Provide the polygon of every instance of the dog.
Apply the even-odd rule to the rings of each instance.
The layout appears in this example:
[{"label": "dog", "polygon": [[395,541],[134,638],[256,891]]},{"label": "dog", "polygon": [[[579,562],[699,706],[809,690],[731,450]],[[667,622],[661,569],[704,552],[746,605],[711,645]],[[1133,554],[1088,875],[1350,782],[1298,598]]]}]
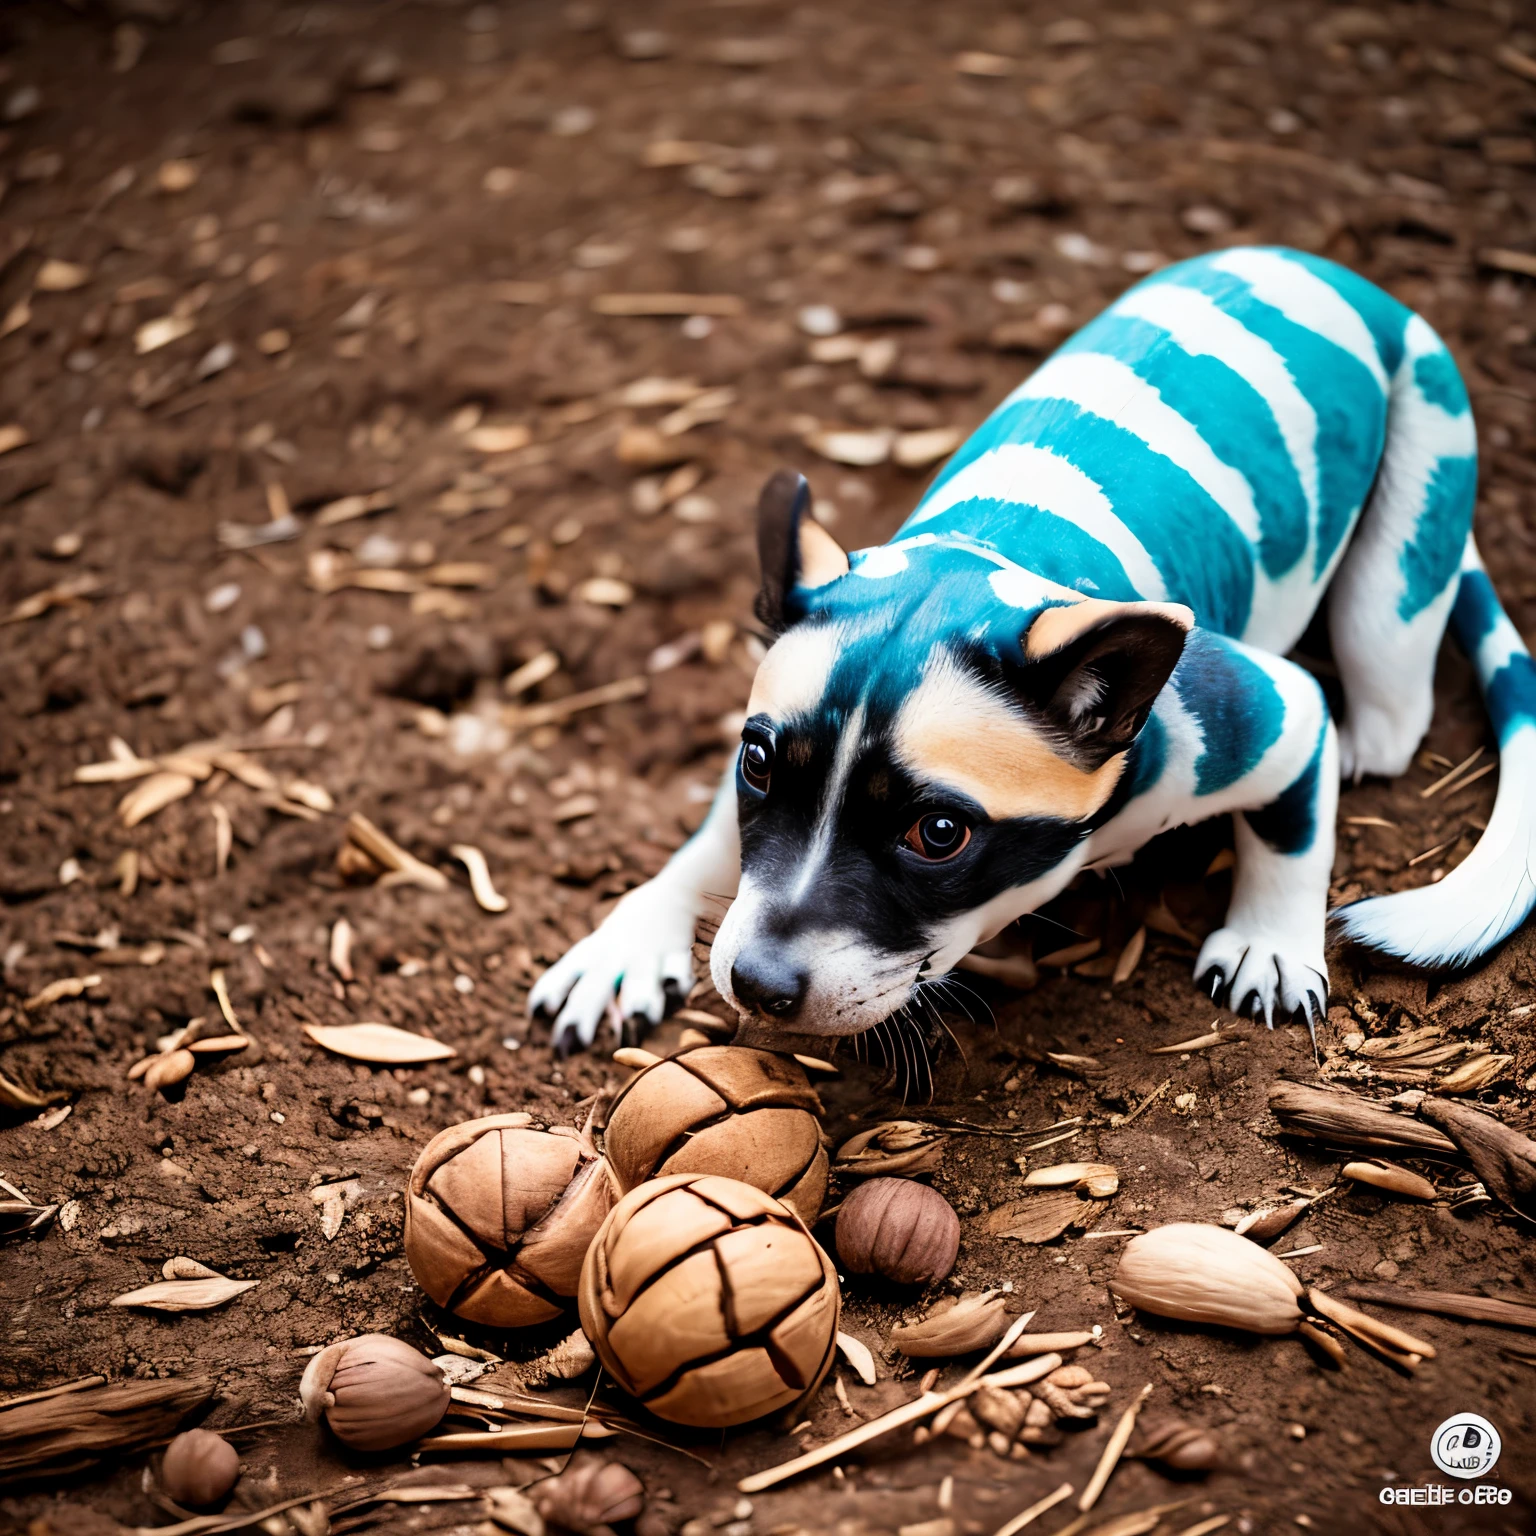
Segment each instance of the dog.
[{"label": "dog", "polygon": [[[1200,947],[1194,979],[1216,1002],[1255,1019],[1318,1021],[1328,1005],[1327,905],[1339,780],[1404,773],[1429,725],[1435,657],[1448,622],[1475,665],[1500,745],[1501,781],[1489,827],[1470,855],[1437,885],[1359,901],[1331,914],[1339,937],[1422,968],[1465,968],[1511,935],[1536,904],[1536,666],[1488,581],[1472,537],[1477,443],[1467,394],[1450,353],[1425,320],[1349,269],[1292,249],[1236,248],[1169,266],[1130,289],[1011,393],[946,464],[891,542],[847,555],[814,516],[806,481],[786,471],[768,481],[758,510],[762,584],[755,611],[775,639],[754,677],[740,750],[697,834],[535,984],[529,1011],[553,1015],[557,1049],[588,1045],[609,1007],[643,1027],[690,990],[694,926],[711,900],[734,897],[711,946],[712,981],[743,1019],[803,1035],[856,1035],[896,1013],[987,939],[1059,894],[1079,872],[1118,866],[1164,829],[1230,813],[1237,858],[1227,919]],[[1323,598],[1345,706],[1337,726],[1312,675],[1287,659]]]}]

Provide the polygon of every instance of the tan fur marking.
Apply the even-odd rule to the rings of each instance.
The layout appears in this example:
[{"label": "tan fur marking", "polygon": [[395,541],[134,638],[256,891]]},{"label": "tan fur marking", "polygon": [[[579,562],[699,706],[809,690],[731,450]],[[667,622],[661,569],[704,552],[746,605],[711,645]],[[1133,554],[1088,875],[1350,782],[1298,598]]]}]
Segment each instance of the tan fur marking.
[{"label": "tan fur marking", "polygon": [[781,722],[813,708],[821,698],[841,645],[841,632],[836,626],[816,625],[792,628],[776,642],[760,664],[754,679],[747,707],[748,715],[764,714]]},{"label": "tan fur marking", "polygon": [[831,582],[849,571],[849,561],[846,553],[827,530],[812,518],[806,517],[799,522],[798,547],[800,568],[798,584],[807,588],[816,588]]},{"label": "tan fur marking", "polygon": [[969,676],[945,656],[931,664],[922,682],[904,702],[895,729],[895,753],[909,771],[925,782],[958,790],[977,800],[992,820],[1042,814],[1077,821],[1092,815],[1108,800],[1123,770],[1125,754],[1116,755],[1095,771],[1085,771],[1064,760],[1024,717]]},{"label": "tan fur marking", "polygon": [[1193,611],[1181,604],[1146,602],[1115,602],[1099,599],[1085,598],[1067,605],[1044,609],[1029,627],[1026,644],[1026,655],[1032,659],[1054,654],[1090,630],[1116,618],[1143,615],[1161,616],[1188,631],[1194,624]]}]

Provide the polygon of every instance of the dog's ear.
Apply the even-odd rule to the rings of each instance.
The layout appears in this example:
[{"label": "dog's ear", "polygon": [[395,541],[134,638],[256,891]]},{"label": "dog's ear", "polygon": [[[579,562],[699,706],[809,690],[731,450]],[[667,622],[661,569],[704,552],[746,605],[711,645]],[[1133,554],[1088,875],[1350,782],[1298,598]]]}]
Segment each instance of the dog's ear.
[{"label": "dog's ear", "polygon": [[1090,771],[1129,747],[1144,725],[1156,698],[1176,667],[1195,616],[1183,605],[1145,602],[1119,603],[1090,599],[1044,610],[1025,636],[1026,664],[1021,674],[1024,693],[1061,735],[1068,757]]},{"label": "dog's ear", "polygon": [[823,526],[816,522],[812,514],[810,489],[805,477],[792,470],[780,470],[770,477],[761,492],[758,507],[758,540],[762,585],[753,608],[758,618],[774,635],[783,631],[792,620],[787,610],[790,594],[796,587],[815,588],[846,574],[849,568],[847,555]]}]

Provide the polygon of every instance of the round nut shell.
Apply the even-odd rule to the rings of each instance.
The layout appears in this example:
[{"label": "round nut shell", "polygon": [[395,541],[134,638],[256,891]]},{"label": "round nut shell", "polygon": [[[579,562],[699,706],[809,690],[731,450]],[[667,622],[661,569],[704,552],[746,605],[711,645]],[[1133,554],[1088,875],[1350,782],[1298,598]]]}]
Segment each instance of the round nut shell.
[{"label": "round nut shell", "polygon": [[588,1250],[578,1298],[583,1329],[612,1377],[657,1416],[675,1423],[714,1428],[744,1423],[792,1402],[820,1382],[833,1358],[840,1305],[835,1269],[800,1219],[785,1205],[744,1182],[704,1174],[681,1174],[650,1180],[618,1201]]},{"label": "round nut shell", "polygon": [[407,1189],[404,1244],[413,1276],[435,1302],[467,1321],[503,1328],[530,1326],[554,1319],[576,1291],[586,1248],[611,1207],[615,1193],[604,1160],[593,1156],[576,1137],[532,1129],[527,1114],[482,1117],[443,1130],[426,1145],[412,1170]]},{"label": "round nut shell", "polygon": [[929,1285],[948,1276],[957,1258],[960,1236],[959,1218],[945,1198],[928,1186],[905,1179],[876,1176],[857,1186],[844,1202],[837,1215],[836,1246],[843,1263],[856,1274],[877,1274],[900,1285]]},{"label": "round nut shell", "polygon": [[178,1504],[194,1508],[205,1508],[218,1502],[230,1492],[239,1476],[239,1455],[235,1448],[219,1434],[203,1429],[192,1429],[177,1435],[168,1445],[162,1462],[159,1481],[162,1491]]},{"label": "round nut shell", "polygon": [[817,1117],[822,1107],[801,1066],[791,1058],[748,1047],[703,1045],[654,1063],[634,1077],[612,1106],[604,1136],[604,1150],[621,1189],[627,1193],[653,1177],[689,1172],[710,1173],[745,1182],[779,1199],[809,1224],[815,1222],[825,1195],[828,1164]]}]

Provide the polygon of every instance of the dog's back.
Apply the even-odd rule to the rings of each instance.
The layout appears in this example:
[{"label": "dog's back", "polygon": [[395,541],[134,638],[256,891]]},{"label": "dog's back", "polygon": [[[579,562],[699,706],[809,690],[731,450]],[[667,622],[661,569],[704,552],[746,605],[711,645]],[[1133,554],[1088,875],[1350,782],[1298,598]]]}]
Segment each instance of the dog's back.
[{"label": "dog's back", "polygon": [[1345,551],[1389,447],[1389,422],[1418,438],[1418,463],[1394,466],[1399,496],[1415,501],[1397,590],[1382,590],[1375,600],[1395,608],[1410,585],[1414,605],[1442,591],[1459,564],[1476,478],[1475,439],[1466,396],[1449,356],[1430,328],[1389,295],[1334,263],[1292,252],[1242,248],[1181,263],[1132,288],[1010,395],[946,466],[897,539],[918,531],[980,538],[1032,571],[1099,598],[1174,600],[1191,606],[1201,627],[1283,653],[1297,640]]}]

